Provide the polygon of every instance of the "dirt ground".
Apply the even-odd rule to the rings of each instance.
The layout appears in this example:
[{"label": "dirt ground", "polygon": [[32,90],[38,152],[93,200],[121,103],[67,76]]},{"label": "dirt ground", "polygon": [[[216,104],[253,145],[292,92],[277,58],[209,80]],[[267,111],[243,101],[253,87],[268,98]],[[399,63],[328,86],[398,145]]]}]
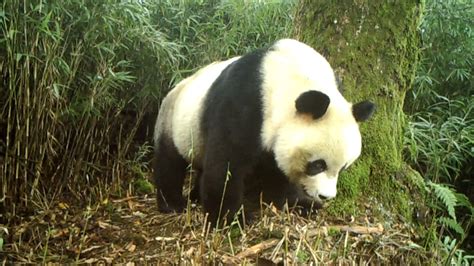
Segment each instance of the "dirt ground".
[{"label": "dirt ground", "polygon": [[149,263],[199,265],[204,264],[257,264],[264,265],[328,263],[332,264],[405,263],[426,262],[426,259],[435,260],[437,254],[432,254],[416,243],[418,237],[414,229],[409,225],[384,221],[375,221],[368,216],[362,217],[346,217],[339,219],[330,219],[322,213],[305,218],[293,212],[283,211],[267,206],[258,213],[253,223],[242,228],[238,225],[216,231],[205,229],[203,216],[199,207],[194,205],[189,205],[186,214],[162,214],[157,211],[155,198],[151,196],[108,199],[98,205],[85,208],[76,208],[72,202],[59,202],[45,211],[31,216],[25,215],[16,226],[5,230],[1,262],[42,263],[54,262],[59,263]]}]

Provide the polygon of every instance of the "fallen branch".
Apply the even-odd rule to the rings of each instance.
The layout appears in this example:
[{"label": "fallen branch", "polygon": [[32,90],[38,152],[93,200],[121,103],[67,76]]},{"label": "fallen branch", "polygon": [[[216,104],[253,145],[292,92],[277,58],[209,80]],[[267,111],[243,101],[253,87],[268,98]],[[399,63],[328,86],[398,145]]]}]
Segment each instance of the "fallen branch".
[{"label": "fallen branch", "polygon": [[272,247],[276,245],[279,241],[280,240],[274,239],[269,239],[253,246],[252,246],[245,250],[237,254],[236,257],[239,259],[241,259],[258,254],[259,253],[262,251]]},{"label": "fallen branch", "polygon": [[383,233],[384,229],[382,225],[378,223],[376,227],[359,226],[357,225],[352,226],[340,225],[323,226],[320,228],[308,231],[307,234],[308,237],[319,235],[322,233],[327,234],[328,231],[333,231],[333,230],[342,232],[346,232],[358,234],[377,234],[379,235]]},{"label": "fallen branch", "polygon": [[223,255],[222,258],[224,263],[227,264],[240,264],[242,260],[248,257],[254,256],[263,251],[276,245],[279,241],[278,239],[270,239],[268,240],[267,240],[252,246],[232,257],[233,256]]},{"label": "fallen branch", "polygon": [[139,198],[138,196],[129,196],[124,198],[112,200],[113,203],[120,203],[126,201],[128,201]]}]

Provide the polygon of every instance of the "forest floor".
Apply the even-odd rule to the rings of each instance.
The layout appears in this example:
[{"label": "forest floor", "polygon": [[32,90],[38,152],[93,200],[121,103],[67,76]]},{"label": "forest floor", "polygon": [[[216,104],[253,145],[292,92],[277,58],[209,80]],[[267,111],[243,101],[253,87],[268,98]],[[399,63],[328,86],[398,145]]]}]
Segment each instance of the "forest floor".
[{"label": "forest floor", "polygon": [[263,265],[327,263],[334,264],[373,264],[424,263],[435,260],[438,254],[432,254],[416,243],[419,238],[411,225],[384,221],[377,221],[370,217],[345,217],[341,219],[330,219],[322,212],[306,219],[293,212],[281,211],[269,206],[264,207],[256,216],[255,221],[243,229],[236,225],[216,231],[204,229],[204,219],[200,207],[191,204],[185,214],[159,214],[154,196],[129,197],[109,199],[99,204],[85,208],[74,207],[74,203],[58,202],[47,210],[31,216],[25,215],[15,227],[9,228],[4,242],[1,262],[40,263],[127,263],[131,264],[155,263],[196,265],[209,264],[259,264]]}]

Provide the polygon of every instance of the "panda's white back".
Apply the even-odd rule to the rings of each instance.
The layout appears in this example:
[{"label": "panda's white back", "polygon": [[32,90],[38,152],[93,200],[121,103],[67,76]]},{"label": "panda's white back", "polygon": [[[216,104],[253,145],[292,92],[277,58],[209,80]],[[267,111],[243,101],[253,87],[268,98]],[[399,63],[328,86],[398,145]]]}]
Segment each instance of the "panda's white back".
[{"label": "panda's white back", "polygon": [[200,118],[202,111],[203,102],[207,92],[212,84],[227,66],[239,58],[238,56],[225,61],[213,63],[201,69],[191,76],[183,80],[174,87],[163,101],[155,127],[155,146],[163,133],[169,134],[179,153],[187,160],[196,159],[198,164],[202,153],[202,139],[200,127]]}]

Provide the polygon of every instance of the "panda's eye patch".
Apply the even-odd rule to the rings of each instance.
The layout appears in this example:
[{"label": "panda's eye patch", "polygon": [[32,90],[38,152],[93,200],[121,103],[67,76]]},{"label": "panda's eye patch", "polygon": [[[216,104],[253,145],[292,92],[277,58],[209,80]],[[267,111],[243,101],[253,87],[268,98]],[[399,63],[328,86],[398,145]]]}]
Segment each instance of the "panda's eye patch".
[{"label": "panda's eye patch", "polygon": [[322,159],[320,159],[308,163],[306,167],[305,173],[308,175],[315,175],[325,171],[327,168],[326,162]]}]

